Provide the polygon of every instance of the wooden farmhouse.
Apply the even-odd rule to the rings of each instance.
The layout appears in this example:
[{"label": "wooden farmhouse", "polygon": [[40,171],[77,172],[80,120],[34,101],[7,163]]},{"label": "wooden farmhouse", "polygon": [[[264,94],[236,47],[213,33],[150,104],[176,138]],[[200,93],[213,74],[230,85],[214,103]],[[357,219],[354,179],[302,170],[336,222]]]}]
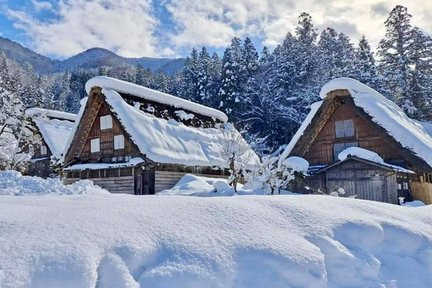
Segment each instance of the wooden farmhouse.
[{"label": "wooden farmhouse", "polygon": [[74,125],[76,118],[75,114],[52,110],[37,108],[31,108],[26,110],[26,115],[28,116],[33,127],[33,131],[39,135],[41,142],[37,147],[34,147],[34,154],[31,160],[31,164],[26,172],[26,174],[33,176],[37,176],[45,178],[55,174],[54,166],[60,166],[59,160],[63,157],[63,152],[67,141]]},{"label": "wooden farmhouse", "polygon": [[347,78],[340,78],[331,81],[322,88],[320,95],[323,100],[313,104],[310,113],[293,138],[282,155],[282,159],[291,156],[299,156],[305,158],[310,164],[310,175],[306,179],[307,193],[329,193],[343,189],[347,196],[354,195],[358,198],[393,203],[397,204],[399,197],[404,197],[405,201],[418,198],[428,204],[432,204],[432,138],[420,123],[410,118],[394,103],[379,93],[355,80]]},{"label": "wooden farmhouse", "polygon": [[[80,179],[88,179],[113,193],[152,194],[170,188],[186,173],[213,175],[220,178],[226,176],[227,161],[223,155],[223,134],[220,128],[228,119],[223,112],[141,86],[111,78],[101,76],[90,79],[86,84],[87,98],[83,99],[77,121],[68,143],[64,159],[65,183],[71,183]],[[251,149],[252,160],[260,161]]]}]

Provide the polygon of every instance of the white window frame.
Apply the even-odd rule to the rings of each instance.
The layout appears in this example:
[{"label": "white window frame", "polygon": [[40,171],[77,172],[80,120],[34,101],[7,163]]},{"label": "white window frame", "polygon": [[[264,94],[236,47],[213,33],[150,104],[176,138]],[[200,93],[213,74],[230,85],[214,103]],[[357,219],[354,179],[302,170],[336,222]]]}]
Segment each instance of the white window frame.
[{"label": "white window frame", "polygon": [[90,152],[93,153],[99,153],[100,151],[100,138],[95,138],[90,140]]},{"label": "white window frame", "polygon": [[100,129],[102,130],[111,129],[113,128],[112,117],[111,115],[105,115],[100,117]]},{"label": "white window frame", "polygon": [[40,148],[40,153],[43,157],[43,155],[47,155],[48,154],[48,150],[46,145],[41,145]]},{"label": "white window frame", "polygon": [[114,138],[114,150],[121,150],[125,148],[125,140],[123,135],[121,134],[119,135],[115,135]]}]

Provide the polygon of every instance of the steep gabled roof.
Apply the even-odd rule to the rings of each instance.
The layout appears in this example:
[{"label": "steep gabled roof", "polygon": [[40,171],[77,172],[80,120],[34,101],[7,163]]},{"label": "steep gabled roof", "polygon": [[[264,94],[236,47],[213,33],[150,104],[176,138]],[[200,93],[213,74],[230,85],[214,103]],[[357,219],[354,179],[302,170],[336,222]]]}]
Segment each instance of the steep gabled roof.
[{"label": "steep gabled roof", "polygon": [[87,94],[89,94],[92,87],[98,87],[113,90],[119,93],[123,93],[143,98],[152,101],[173,106],[174,107],[184,109],[219,120],[223,122],[227,122],[228,118],[226,114],[218,110],[171,95],[145,87],[128,82],[104,76],[96,76],[87,81],[85,86]]},{"label": "steep gabled roof", "polygon": [[284,152],[281,158],[288,157],[302,136],[309,127],[315,117],[319,114],[319,110],[329,101],[328,96],[332,91],[341,90],[346,90],[352,98],[356,106],[360,108],[371,117],[373,122],[386,131],[386,133],[404,148],[410,151],[415,156],[424,161],[428,166],[432,167],[432,138],[418,122],[408,117],[401,108],[378,92],[371,88],[353,79],[347,78],[339,78],[326,83],[322,88],[320,92],[320,97],[324,100],[314,104],[308,116],[295,135]]},{"label": "steep gabled roof", "polygon": [[70,113],[60,111],[38,108],[31,108],[26,110],[26,115],[29,116],[36,125],[39,130],[53,157],[59,159],[61,158],[68,139],[74,125],[77,115]]},{"label": "steep gabled roof", "polygon": [[[74,142],[78,145],[83,145],[84,141],[75,141],[73,137],[77,137],[78,129],[86,129],[83,125],[79,126],[86,114],[86,110],[91,109],[91,104],[94,99],[103,99],[124,130],[143,156],[155,162],[193,166],[215,166],[227,168],[228,164],[226,159],[223,154],[224,135],[220,129],[214,127],[210,128],[204,128],[188,126],[172,119],[163,119],[146,112],[135,106],[128,103],[117,90],[101,86],[100,82],[96,88],[91,91],[89,101],[83,101],[73,133],[68,141],[70,147]],[[259,163],[259,158],[250,148],[245,158],[250,158],[248,163],[253,164]],[[238,131],[234,131],[238,134],[241,142],[247,145],[243,138],[240,135]],[[72,152],[66,157],[71,159]],[[75,147],[76,152],[81,148]],[[170,98],[164,98],[167,102]],[[98,111],[93,111],[94,115]]]}]

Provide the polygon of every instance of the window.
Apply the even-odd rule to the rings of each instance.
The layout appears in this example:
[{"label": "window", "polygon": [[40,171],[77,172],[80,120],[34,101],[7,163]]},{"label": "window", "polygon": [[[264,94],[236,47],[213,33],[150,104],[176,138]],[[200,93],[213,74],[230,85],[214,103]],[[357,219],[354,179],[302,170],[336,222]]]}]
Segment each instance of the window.
[{"label": "window", "polygon": [[125,145],[124,136],[122,135],[115,135],[114,138],[114,150],[117,150],[124,149]]},{"label": "window", "polygon": [[348,142],[344,143],[336,143],[333,145],[334,155],[334,160],[339,160],[338,157],[339,153],[346,149],[350,147],[358,147],[358,142]]},{"label": "window", "polygon": [[41,144],[40,150],[40,154],[42,155],[46,155],[48,154],[47,147],[48,146],[42,145]]},{"label": "window", "polygon": [[100,129],[103,130],[108,129],[112,129],[113,125],[112,124],[112,119],[111,115],[100,116]]},{"label": "window", "polygon": [[407,182],[403,182],[403,188],[404,190],[408,190],[409,188],[408,187],[408,183]]},{"label": "window", "polygon": [[398,190],[402,190],[402,184],[401,183],[397,183],[398,189]]},{"label": "window", "polygon": [[90,149],[91,153],[95,153],[100,152],[100,139],[98,138],[94,138],[96,139],[91,139],[90,144]]},{"label": "window", "polygon": [[354,124],[352,119],[347,119],[349,120],[336,121],[335,124],[336,138],[353,137],[354,135]]}]

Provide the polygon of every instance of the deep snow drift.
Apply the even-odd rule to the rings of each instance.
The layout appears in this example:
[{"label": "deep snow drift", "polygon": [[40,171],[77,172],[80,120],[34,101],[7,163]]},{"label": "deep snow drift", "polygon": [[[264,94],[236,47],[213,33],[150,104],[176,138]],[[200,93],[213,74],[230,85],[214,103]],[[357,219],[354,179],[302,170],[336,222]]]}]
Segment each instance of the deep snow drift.
[{"label": "deep snow drift", "polygon": [[0,196],[0,287],[153,287],[365,287],[432,287],[432,206],[412,208],[367,201],[326,196],[249,196],[204,198],[200,197],[109,195],[80,195],[32,197]]},{"label": "deep snow drift", "polygon": [[89,180],[82,180],[70,185],[65,185],[58,179],[43,179],[39,177],[23,176],[18,172],[14,171],[0,171],[0,195],[13,195],[17,196],[24,195],[33,195],[37,196],[44,195],[62,195],[85,194],[108,194],[109,192],[95,185]]}]

